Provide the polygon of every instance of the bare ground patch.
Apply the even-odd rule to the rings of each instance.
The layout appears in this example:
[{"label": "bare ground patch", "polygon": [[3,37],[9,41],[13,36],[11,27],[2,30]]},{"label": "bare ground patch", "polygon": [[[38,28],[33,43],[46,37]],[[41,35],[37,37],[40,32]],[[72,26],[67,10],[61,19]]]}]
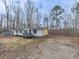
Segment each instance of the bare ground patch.
[{"label": "bare ground patch", "polygon": [[79,37],[75,37],[61,36],[50,36],[52,37],[49,36],[44,38],[38,38],[40,39],[36,38],[26,39],[25,37],[25,39],[20,37],[16,38],[18,37],[1,37],[0,40],[0,59],[79,59]]}]

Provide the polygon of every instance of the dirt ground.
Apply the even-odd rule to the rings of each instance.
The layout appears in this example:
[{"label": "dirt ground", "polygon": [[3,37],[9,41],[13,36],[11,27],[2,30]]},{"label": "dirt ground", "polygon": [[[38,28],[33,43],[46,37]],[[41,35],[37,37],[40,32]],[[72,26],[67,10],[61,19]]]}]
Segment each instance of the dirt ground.
[{"label": "dirt ground", "polygon": [[[61,36],[48,36],[50,37],[41,38],[37,39],[39,38],[35,38],[35,40],[33,39],[29,39],[15,38],[11,37],[10,39],[10,37],[8,38],[4,37],[6,38],[2,37],[0,39],[0,59],[79,59],[79,37],[75,37]],[[43,40],[38,40],[41,39]],[[45,39],[47,40],[44,40]]]}]

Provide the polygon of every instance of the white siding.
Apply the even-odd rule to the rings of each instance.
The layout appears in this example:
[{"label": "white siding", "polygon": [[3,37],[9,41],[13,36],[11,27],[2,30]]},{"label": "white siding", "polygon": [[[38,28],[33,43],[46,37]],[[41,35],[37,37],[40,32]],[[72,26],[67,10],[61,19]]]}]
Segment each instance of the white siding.
[{"label": "white siding", "polygon": [[37,32],[35,34],[32,30],[32,34],[35,36],[39,37],[44,36],[43,34],[43,30],[37,30]]},{"label": "white siding", "polygon": [[18,31],[18,34],[15,30],[14,32],[14,35],[18,35],[22,36],[23,34],[23,30],[22,32]]}]

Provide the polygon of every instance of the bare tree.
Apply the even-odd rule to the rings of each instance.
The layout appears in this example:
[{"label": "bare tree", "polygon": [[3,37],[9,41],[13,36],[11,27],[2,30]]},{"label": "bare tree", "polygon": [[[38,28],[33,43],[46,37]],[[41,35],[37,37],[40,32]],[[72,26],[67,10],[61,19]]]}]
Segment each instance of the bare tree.
[{"label": "bare tree", "polygon": [[6,11],[6,15],[7,23],[7,28],[5,29],[9,30],[9,12],[10,10],[8,4],[7,6],[7,1],[6,0],[2,0],[5,6]]},{"label": "bare tree", "polygon": [[74,6],[73,8],[72,6],[72,11],[74,15],[75,16],[73,21],[74,21],[76,31],[77,29],[78,31],[79,25],[79,3],[77,2]]},{"label": "bare tree", "polygon": [[1,17],[0,22],[0,28],[1,32],[3,29],[3,15],[1,13],[1,16],[0,19]]},{"label": "bare tree", "polygon": [[32,20],[33,22],[33,17],[34,9],[34,5],[32,1],[31,0],[27,0],[27,4],[26,2],[25,7],[26,19],[27,27],[32,27],[33,23]]},{"label": "bare tree", "polygon": [[44,17],[44,26],[47,27],[48,27],[48,17]]},{"label": "bare tree", "polygon": [[60,16],[64,11],[61,6],[57,5],[55,7],[54,5],[54,9],[53,7],[50,14],[51,19],[56,21],[56,29],[60,29],[57,27],[59,27],[60,21]]},{"label": "bare tree", "polygon": [[36,13],[35,18],[36,24],[35,25],[36,27],[40,27],[41,17],[40,13],[37,7],[35,11]]}]

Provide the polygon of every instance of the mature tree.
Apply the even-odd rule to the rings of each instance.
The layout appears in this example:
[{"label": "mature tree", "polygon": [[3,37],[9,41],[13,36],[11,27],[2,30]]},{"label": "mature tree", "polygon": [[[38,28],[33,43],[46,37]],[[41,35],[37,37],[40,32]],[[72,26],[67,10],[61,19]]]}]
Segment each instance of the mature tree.
[{"label": "mature tree", "polygon": [[18,4],[17,3],[19,2],[15,1],[15,3],[13,2],[11,6],[12,8],[11,9],[14,14],[13,17],[13,30],[17,30],[19,24],[17,23],[18,21],[17,22],[18,19],[16,18],[19,18],[19,13],[18,15],[19,11],[18,13],[19,10],[18,9],[20,8]]},{"label": "mature tree", "polygon": [[78,2],[71,8],[73,9],[71,9],[74,15],[72,16],[75,16],[73,22],[74,20],[75,29],[78,30],[79,26],[79,3]]},{"label": "mature tree", "polygon": [[50,14],[51,19],[56,21],[56,29],[58,29],[60,22],[60,18],[61,16],[60,15],[64,12],[64,8],[63,10],[62,7],[58,5],[56,5],[55,7],[54,5],[54,9],[53,7]]},{"label": "mature tree", "polygon": [[71,15],[69,15],[65,13],[63,21],[64,21],[63,24],[65,29],[67,29],[71,27],[72,20]]},{"label": "mature tree", "polygon": [[46,17],[48,16],[44,17],[44,26],[47,27],[48,27],[48,17]]},{"label": "mature tree", "polygon": [[35,23],[36,21],[35,25],[36,27],[40,27],[41,16],[39,11],[38,8],[36,8],[35,13],[37,15],[33,16],[35,17]]},{"label": "mature tree", "polygon": [[0,18],[0,29],[2,32],[3,26],[3,15],[1,13]]},{"label": "mature tree", "polygon": [[7,21],[7,31],[9,28],[9,12],[10,10],[8,4],[7,6],[7,1],[6,0],[2,0],[5,6],[6,11],[6,15],[7,19],[6,17]]},{"label": "mature tree", "polygon": [[25,9],[26,19],[27,27],[32,27],[33,25],[33,21],[32,23],[33,19],[34,9],[34,5],[32,1],[31,0],[27,0],[27,3],[25,3]]},{"label": "mature tree", "polygon": [[17,5],[17,9],[16,16],[16,27],[18,31],[20,28],[20,7],[21,6]]},{"label": "mature tree", "polygon": [[14,18],[13,23],[13,29],[18,30],[22,29],[22,23],[24,18],[22,18],[22,14],[23,16],[22,11],[23,11],[20,5],[20,1],[16,1],[13,5],[13,9],[12,10],[14,14],[13,20]]}]

